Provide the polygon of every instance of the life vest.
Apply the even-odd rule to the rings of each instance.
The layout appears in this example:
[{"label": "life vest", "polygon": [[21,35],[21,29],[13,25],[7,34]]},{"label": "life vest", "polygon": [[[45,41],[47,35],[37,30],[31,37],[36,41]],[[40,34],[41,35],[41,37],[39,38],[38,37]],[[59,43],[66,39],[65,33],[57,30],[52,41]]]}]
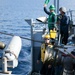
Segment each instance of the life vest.
[{"label": "life vest", "polygon": [[50,38],[51,38],[55,39],[57,35],[57,34],[56,30],[50,30]]},{"label": "life vest", "polygon": [[45,50],[45,44],[42,44],[41,47],[41,61],[44,62]]},{"label": "life vest", "polygon": [[[44,62],[45,62],[46,56],[47,58],[46,53],[47,55],[45,44],[42,44],[41,47],[41,61]],[[48,45],[49,48],[50,46],[50,48],[54,46],[50,45]]]},{"label": "life vest", "polygon": [[52,61],[50,60],[54,59],[53,54],[54,56],[53,45],[50,45],[46,47],[45,53],[44,62],[48,61]]},{"label": "life vest", "polygon": [[[50,29],[54,29],[52,28],[56,27],[56,24],[50,24],[53,23],[57,22],[57,17],[55,12],[53,12],[49,15],[48,20],[48,28]],[[55,16],[55,20],[53,21],[52,17]]]}]

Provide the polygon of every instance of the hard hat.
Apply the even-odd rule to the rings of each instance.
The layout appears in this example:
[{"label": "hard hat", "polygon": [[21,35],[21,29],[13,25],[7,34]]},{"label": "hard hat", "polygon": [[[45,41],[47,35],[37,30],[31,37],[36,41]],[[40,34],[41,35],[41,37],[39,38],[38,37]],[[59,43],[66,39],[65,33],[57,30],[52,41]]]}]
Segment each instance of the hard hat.
[{"label": "hard hat", "polygon": [[50,5],[49,9],[51,10],[55,10],[55,6],[54,5]]},{"label": "hard hat", "polygon": [[50,35],[48,34],[46,34],[44,38],[46,39],[50,39]]},{"label": "hard hat", "polygon": [[59,10],[59,11],[63,11],[65,13],[67,11],[65,7],[61,7]]}]

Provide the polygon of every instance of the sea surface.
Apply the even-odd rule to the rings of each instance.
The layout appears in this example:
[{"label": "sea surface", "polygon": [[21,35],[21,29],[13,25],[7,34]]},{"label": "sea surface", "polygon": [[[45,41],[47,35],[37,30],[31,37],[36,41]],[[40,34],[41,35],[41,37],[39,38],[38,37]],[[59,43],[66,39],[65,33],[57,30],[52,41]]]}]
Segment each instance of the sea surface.
[{"label": "sea surface", "polygon": [[[11,34],[16,35],[21,37],[30,38],[31,38],[30,25],[28,25],[25,21],[25,19],[33,19],[31,18],[35,19],[41,16],[47,16],[44,12],[43,10],[44,0],[0,0],[0,37],[0,41],[4,42],[6,45],[7,47],[12,38],[12,36],[3,34],[1,34],[1,32],[3,32],[7,34]],[[12,69],[13,72],[11,73],[15,74],[26,75],[30,72],[31,68],[31,42],[30,40],[22,39],[22,47],[18,60],[19,60],[19,64],[18,64],[17,68]],[[59,0],[60,2],[60,7],[63,6],[64,6],[68,9],[67,10],[71,9],[74,10],[75,8],[75,0]],[[47,7],[49,7],[50,4],[53,4],[53,0],[50,0],[50,2]]]}]

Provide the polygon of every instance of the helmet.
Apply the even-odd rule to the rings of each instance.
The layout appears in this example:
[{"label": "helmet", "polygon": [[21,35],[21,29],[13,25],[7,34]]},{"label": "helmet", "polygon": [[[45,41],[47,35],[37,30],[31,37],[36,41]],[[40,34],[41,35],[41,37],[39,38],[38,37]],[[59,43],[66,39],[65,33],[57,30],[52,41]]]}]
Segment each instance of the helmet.
[{"label": "helmet", "polygon": [[65,7],[61,7],[59,10],[59,11],[63,11],[65,13],[67,11]]},{"label": "helmet", "polygon": [[46,34],[44,38],[46,39],[50,39],[50,35],[48,34]]},{"label": "helmet", "polygon": [[54,5],[50,5],[49,9],[51,10],[55,10],[55,6]]}]

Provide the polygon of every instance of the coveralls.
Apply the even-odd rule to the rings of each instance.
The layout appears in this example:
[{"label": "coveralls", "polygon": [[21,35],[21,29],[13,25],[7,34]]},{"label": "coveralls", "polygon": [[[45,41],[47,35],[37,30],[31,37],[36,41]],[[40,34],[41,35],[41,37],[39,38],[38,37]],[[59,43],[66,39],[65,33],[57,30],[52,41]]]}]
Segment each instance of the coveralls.
[{"label": "coveralls", "polygon": [[[42,54],[40,53],[39,58],[38,59],[40,59],[40,57],[42,62],[43,62],[43,65],[42,68],[40,72],[41,74],[43,74],[43,75],[54,75],[55,72],[55,69],[54,69],[54,58],[53,55],[54,53],[52,48],[50,48],[50,46],[47,46],[45,44],[42,44],[41,48],[42,48],[42,50],[44,50],[43,47],[45,48],[45,51],[42,52],[44,53],[44,59],[43,58]],[[51,65],[51,67],[49,68],[48,65]],[[45,60],[43,61],[43,60]],[[45,46],[45,47],[44,46]],[[41,55],[41,56],[40,56]],[[41,57],[42,57],[42,58]]]},{"label": "coveralls", "polygon": [[69,22],[69,18],[65,15],[67,14],[61,15],[60,13],[59,17],[60,25],[60,31],[62,42],[63,44],[67,44],[68,40],[68,30]]},{"label": "coveralls", "polygon": [[45,13],[49,15],[48,20],[48,25],[49,31],[52,30],[54,30],[52,29],[56,27],[54,23],[56,22],[56,16],[55,12],[51,12],[47,11],[46,7],[44,7],[44,9]]}]

